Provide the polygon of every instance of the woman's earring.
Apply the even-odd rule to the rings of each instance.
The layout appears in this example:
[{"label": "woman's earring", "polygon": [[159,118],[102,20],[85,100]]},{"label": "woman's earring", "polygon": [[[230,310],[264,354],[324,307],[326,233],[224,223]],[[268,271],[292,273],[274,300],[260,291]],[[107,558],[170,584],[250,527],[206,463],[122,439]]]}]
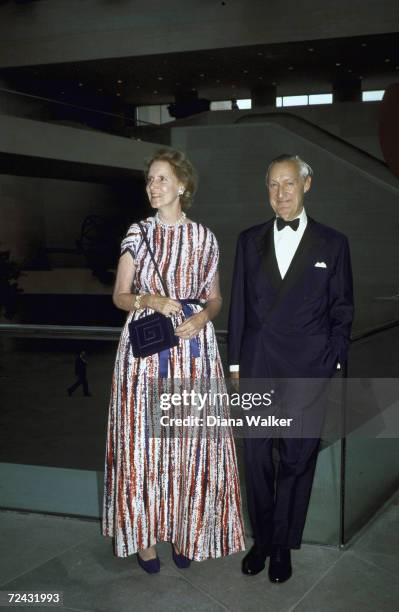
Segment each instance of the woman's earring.
[{"label": "woman's earring", "polygon": [[184,194],[184,188],[182,187],[181,186],[178,190],[178,195],[181,196]]}]

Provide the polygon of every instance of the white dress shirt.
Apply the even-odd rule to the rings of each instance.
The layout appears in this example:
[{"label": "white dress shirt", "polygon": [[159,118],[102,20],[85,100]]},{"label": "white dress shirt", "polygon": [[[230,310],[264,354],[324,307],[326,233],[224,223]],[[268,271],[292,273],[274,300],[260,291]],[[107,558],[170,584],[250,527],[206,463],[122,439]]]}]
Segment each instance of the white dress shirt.
[{"label": "white dress shirt", "polygon": [[299,225],[296,231],[288,226],[279,231],[277,228],[277,221],[274,222],[274,244],[277,261],[281,277],[284,278],[290,265],[301,240],[308,222],[306,213],[304,207],[300,214],[295,218],[299,218]]}]

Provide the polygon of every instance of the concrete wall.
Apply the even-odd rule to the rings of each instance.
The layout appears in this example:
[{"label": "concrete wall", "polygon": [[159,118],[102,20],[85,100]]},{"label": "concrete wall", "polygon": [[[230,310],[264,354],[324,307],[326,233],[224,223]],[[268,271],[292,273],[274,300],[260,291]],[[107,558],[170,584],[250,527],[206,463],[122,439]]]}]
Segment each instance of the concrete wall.
[{"label": "concrete wall", "polygon": [[56,160],[63,162],[103,168],[105,174],[108,168],[114,168],[121,173],[136,171],[141,172],[144,167],[145,158],[151,156],[157,146],[151,143],[139,142],[131,139],[109,135],[99,132],[63,126],[0,114],[0,154],[25,156],[40,159]]},{"label": "concrete wall", "polygon": [[[272,217],[264,185],[265,167],[269,160],[285,151],[295,151],[311,164],[315,172],[314,185],[306,201],[307,210],[314,218],[343,232],[349,237],[352,252],[356,297],[356,330],[367,329],[398,316],[397,302],[376,300],[382,296],[390,296],[399,292],[399,250],[397,246],[399,219],[397,214],[399,182],[375,162],[371,162],[344,145],[329,149],[328,136],[323,144],[278,125],[260,123],[231,126],[184,127],[172,129],[172,145],[186,151],[199,171],[200,187],[190,217],[204,222],[215,231],[221,250],[221,280],[225,303],[222,315],[217,322],[217,327],[222,328],[226,325],[233,261],[236,241],[239,231]],[[391,219],[390,225],[378,223],[381,218]]]},{"label": "concrete wall", "polygon": [[396,0],[385,0],[382,9],[380,0],[304,0],[300,3],[289,0],[284,2],[257,0],[245,3],[240,0],[215,1],[173,0],[163,3],[158,0],[139,1],[121,0],[114,2],[98,0],[41,0],[26,4],[6,3],[0,7],[0,67],[40,64],[196,50],[258,44],[373,34],[397,31],[399,18]]},{"label": "concrete wall", "polygon": [[[321,105],[297,107],[277,108],[273,106],[264,107],[252,110],[240,111],[214,111],[200,114],[187,119],[176,122],[170,126],[172,130],[176,127],[187,125],[231,125],[244,116],[258,115],[262,113],[283,113],[297,116],[307,120],[378,158],[382,160],[382,153],[380,148],[378,136],[379,102],[348,102],[328,105]],[[159,134],[160,130],[156,129],[154,133]],[[143,136],[147,132],[143,130]]]}]

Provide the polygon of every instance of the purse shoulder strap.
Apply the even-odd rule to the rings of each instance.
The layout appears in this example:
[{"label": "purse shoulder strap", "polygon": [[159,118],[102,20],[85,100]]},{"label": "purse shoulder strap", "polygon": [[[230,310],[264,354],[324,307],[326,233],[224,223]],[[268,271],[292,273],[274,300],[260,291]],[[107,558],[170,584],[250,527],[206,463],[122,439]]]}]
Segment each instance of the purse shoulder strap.
[{"label": "purse shoulder strap", "polygon": [[154,257],[154,255],[149,242],[147,235],[141,222],[138,222],[139,227],[142,235],[145,242],[153,263],[163,288],[166,297],[170,297],[165,283],[159,271],[159,269]]}]

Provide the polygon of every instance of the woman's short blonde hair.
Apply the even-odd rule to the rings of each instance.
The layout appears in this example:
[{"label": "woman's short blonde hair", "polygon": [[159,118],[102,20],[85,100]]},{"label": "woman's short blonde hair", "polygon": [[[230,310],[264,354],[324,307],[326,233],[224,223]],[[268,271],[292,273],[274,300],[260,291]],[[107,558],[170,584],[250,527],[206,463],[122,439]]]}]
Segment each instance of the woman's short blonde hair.
[{"label": "woman's short blonde hair", "polygon": [[198,178],[196,170],[185,154],[180,151],[172,149],[160,149],[154,153],[154,154],[150,159],[146,161],[145,172],[145,176],[146,180],[151,165],[157,161],[164,161],[168,162],[178,180],[183,184],[185,189],[183,194],[180,197],[180,202],[183,209],[188,209],[191,205],[195,193],[198,185]]}]

